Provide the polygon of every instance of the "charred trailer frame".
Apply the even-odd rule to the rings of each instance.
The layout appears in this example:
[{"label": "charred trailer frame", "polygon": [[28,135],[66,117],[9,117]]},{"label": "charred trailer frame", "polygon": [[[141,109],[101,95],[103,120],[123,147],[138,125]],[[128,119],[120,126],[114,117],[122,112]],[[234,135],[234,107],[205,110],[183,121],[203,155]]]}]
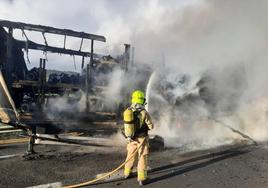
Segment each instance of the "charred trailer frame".
[{"label": "charred trailer frame", "polygon": [[[25,82],[25,76],[28,72],[27,67],[25,61],[23,57],[23,48],[27,53],[29,49],[33,50],[37,50],[45,52],[73,55],[74,56],[82,56],[82,69],[84,65],[84,57],[90,57],[90,65],[87,66],[89,70],[87,71],[85,85],[72,87],[70,89],[76,89],[82,87],[86,90],[87,96],[87,111],[89,111],[90,105],[88,98],[90,89],[90,80],[91,75],[90,73],[93,63],[95,57],[99,57],[100,55],[94,53],[94,41],[107,42],[104,36],[75,31],[67,29],[62,29],[46,26],[30,24],[18,22],[13,22],[5,20],[0,20],[0,39],[4,42],[0,42],[0,65],[9,89],[11,93],[12,97],[15,101],[16,105],[20,104],[22,100],[22,92],[16,92],[23,88],[27,89],[31,88],[35,88],[34,90],[38,95],[38,101],[41,106],[44,102],[44,98],[46,91],[53,90],[57,90],[64,89],[67,85],[56,87],[58,86],[52,86],[47,83],[45,78],[46,74],[45,65],[45,60],[40,60],[39,74],[39,78],[37,83],[33,82]],[[64,36],[64,43],[62,48],[51,46],[48,43],[45,36],[46,32],[47,33]],[[76,37],[81,39],[80,47],[79,50],[66,49],[66,36]],[[45,45],[33,42],[26,36],[25,30],[27,30],[41,33],[43,37]],[[13,32],[15,28],[21,30],[27,41],[16,40],[18,39],[13,38]],[[82,50],[83,43],[85,39],[91,40],[91,48],[90,52],[86,52]],[[4,29],[6,27],[7,31]],[[67,88],[70,88],[68,85]]]}]

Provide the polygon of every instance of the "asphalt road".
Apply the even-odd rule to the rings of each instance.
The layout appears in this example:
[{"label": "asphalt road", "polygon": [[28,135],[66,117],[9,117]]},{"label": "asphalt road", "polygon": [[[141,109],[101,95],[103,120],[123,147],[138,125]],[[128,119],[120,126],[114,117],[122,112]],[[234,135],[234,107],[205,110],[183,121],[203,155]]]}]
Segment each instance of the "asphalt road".
[{"label": "asphalt road", "polygon": [[[149,173],[150,181],[146,187],[206,187],[228,187],[261,188],[268,187],[268,143],[263,143],[257,146],[243,145],[227,146],[210,150],[182,154],[179,149],[169,149],[164,151],[152,152],[150,156],[150,165],[151,169]],[[27,144],[14,144],[12,145],[0,145],[0,156],[13,155],[17,155],[9,158],[0,158],[0,187],[7,187],[18,188],[56,182],[60,182],[64,185],[74,184],[86,181],[91,179],[97,174],[110,171],[117,166],[124,160],[126,150],[122,147],[106,148],[83,146],[45,145],[38,145],[36,148],[37,154],[32,156],[22,157]],[[137,182],[135,177],[125,180],[113,180],[88,187],[138,187]]]}]

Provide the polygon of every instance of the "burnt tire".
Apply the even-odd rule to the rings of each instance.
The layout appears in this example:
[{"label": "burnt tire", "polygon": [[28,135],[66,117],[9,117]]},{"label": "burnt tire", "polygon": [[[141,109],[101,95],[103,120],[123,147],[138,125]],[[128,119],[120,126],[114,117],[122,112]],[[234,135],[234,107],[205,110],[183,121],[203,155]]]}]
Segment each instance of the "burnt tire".
[{"label": "burnt tire", "polygon": [[151,152],[152,151],[159,151],[164,150],[164,140],[161,136],[155,135],[150,135],[149,142]]}]

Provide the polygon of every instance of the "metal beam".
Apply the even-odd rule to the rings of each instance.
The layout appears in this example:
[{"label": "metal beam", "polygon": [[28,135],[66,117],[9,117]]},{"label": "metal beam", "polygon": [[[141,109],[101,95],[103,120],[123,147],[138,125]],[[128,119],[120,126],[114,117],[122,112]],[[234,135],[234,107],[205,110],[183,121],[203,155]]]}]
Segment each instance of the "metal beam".
[{"label": "metal beam", "polygon": [[38,25],[24,23],[18,22],[14,22],[0,19],[0,26],[10,28],[17,29],[21,29],[25,30],[34,31],[45,33],[49,33],[61,35],[65,35],[75,37],[93,40],[99,41],[106,42],[106,38],[104,36],[86,33],[84,32],[79,32],[68,29],[64,29],[56,28],[48,26]]},{"label": "metal beam", "polygon": [[[88,57],[91,57],[91,53],[89,52],[78,51],[74,50],[61,48],[49,46],[44,45],[36,43],[32,41],[26,41],[16,40],[16,45],[18,45],[18,47],[26,49],[25,48],[27,47],[28,49],[37,50],[54,53],[64,54],[73,55]],[[98,54],[93,54],[94,58],[98,57],[102,56]]]}]

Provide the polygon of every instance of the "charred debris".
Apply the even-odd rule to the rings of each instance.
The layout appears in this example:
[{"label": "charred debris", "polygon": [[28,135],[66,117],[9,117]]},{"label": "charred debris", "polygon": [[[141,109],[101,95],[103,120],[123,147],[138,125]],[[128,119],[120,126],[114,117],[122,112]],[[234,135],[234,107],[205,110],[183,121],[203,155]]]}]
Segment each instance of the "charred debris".
[{"label": "charred debris", "polygon": [[[104,36],[75,31],[67,29],[63,29],[46,26],[0,20],[0,66],[8,87],[9,91],[17,109],[20,113],[21,119],[30,124],[48,124],[44,110],[50,98],[67,97],[69,102],[78,102],[81,98],[81,92],[85,97],[86,106],[85,111],[75,116],[90,118],[88,117],[98,118],[98,114],[110,114],[110,118],[115,118],[119,116],[121,108],[129,101],[124,101],[113,105],[113,108],[106,108],[104,100],[104,94],[107,89],[110,77],[101,76],[101,80],[99,75],[107,75],[115,69],[123,71],[125,76],[135,73],[139,75],[130,59],[131,46],[125,43],[125,52],[121,55],[114,57],[107,55],[102,55],[94,53],[94,46],[95,42],[107,42]],[[66,72],[59,70],[47,70],[47,64],[57,62],[50,62],[45,59],[40,58],[39,67],[35,67],[30,70],[27,68],[28,50],[38,50],[47,53],[55,53],[82,57],[81,68],[81,73],[70,72]],[[61,48],[50,45],[46,38],[46,34],[52,34],[64,38],[63,43]],[[80,49],[66,49],[67,37],[75,37],[81,39]],[[40,43],[32,41],[27,35],[25,31],[38,32],[42,37]],[[122,99],[126,99],[126,96],[138,85],[132,85],[126,89],[122,88],[121,95]],[[22,41],[14,38],[13,30],[20,30],[26,40]],[[83,44],[85,40],[91,40],[90,51],[82,51]],[[150,68],[141,70],[150,72]],[[140,85],[144,87],[144,83],[141,81]],[[86,58],[90,59],[88,63]]]}]

